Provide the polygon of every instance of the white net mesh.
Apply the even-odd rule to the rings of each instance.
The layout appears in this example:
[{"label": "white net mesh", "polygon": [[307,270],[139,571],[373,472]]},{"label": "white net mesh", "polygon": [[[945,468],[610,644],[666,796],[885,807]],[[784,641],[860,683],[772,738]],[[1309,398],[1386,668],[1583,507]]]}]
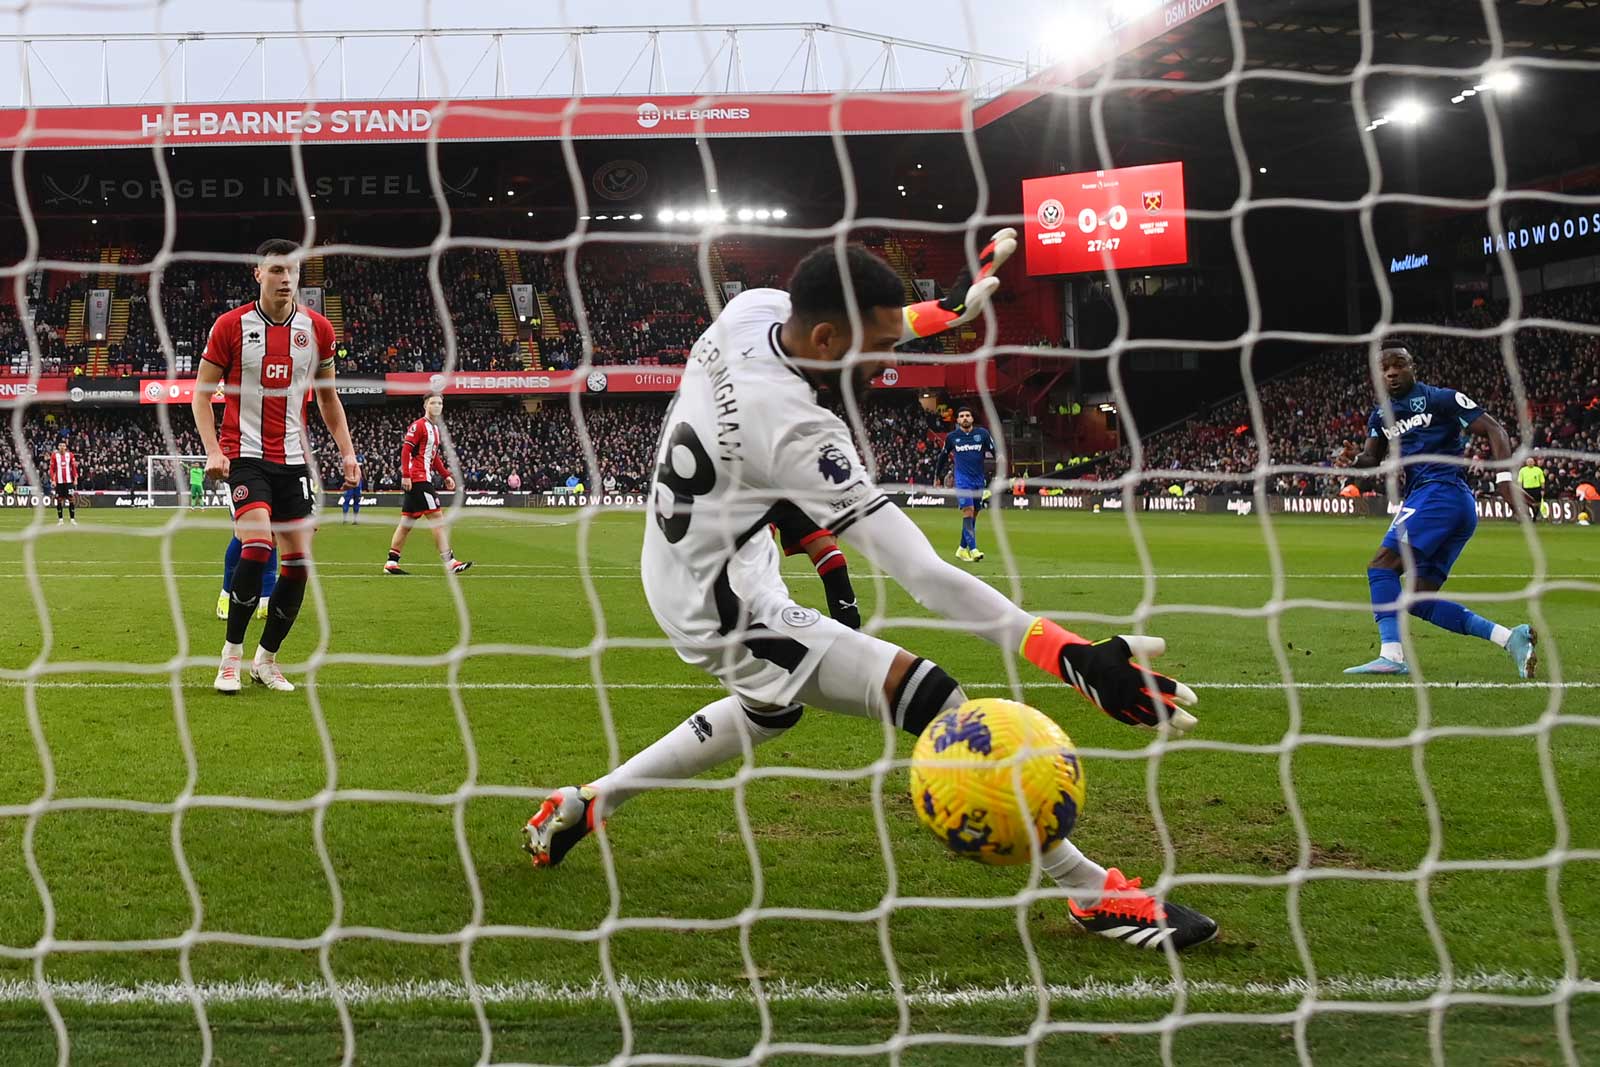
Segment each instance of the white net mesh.
[{"label": "white net mesh", "polygon": [[[662,849],[742,855],[749,864],[738,893],[715,892],[722,911],[658,913],[647,867],[629,865],[599,834],[600,869],[561,872],[553,890],[511,863],[514,825],[489,825],[473,809],[514,800],[531,809],[562,781],[542,764],[535,724],[571,700],[593,699],[592,732],[613,767],[650,732],[624,728],[618,717],[642,696],[684,715],[719,691],[710,680],[678,675],[670,646],[647,626],[612,516],[595,502],[577,511],[575,531],[541,512],[502,511],[490,523],[466,523],[466,499],[447,510],[462,542],[478,531],[513,540],[500,574],[534,582],[573,569],[593,633],[572,643],[540,626],[538,603],[529,603],[527,626],[505,626],[473,611],[461,581],[449,581],[435,612],[456,625],[454,641],[420,656],[400,642],[354,651],[342,640],[329,606],[371,568],[346,558],[316,559],[307,607],[292,642],[316,766],[310,789],[253,794],[211,791],[195,729],[213,730],[204,674],[216,666],[210,641],[193,643],[189,581],[215,569],[187,554],[179,540],[197,528],[223,538],[221,518],[183,517],[88,530],[137,539],[159,579],[173,638],[144,661],[81,657],[58,641],[50,591],[83,566],[62,557],[42,501],[27,522],[0,527],[7,577],[21,580],[30,604],[7,624],[30,654],[0,669],[8,704],[32,741],[12,750],[37,785],[0,803],[0,818],[19,828],[4,863],[23,872],[37,937],[0,937],[0,958],[29,971],[0,981],[0,1006],[42,1009],[55,1048],[25,1030],[32,1063],[73,1056],[78,1015],[113,1004],[145,1010],[188,1006],[201,1063],[211,1063],[216,1016],[239,1005],[266,1005],[269,1017],[331,1009],[344,1063],[357,1062],[367,1011],[471,1020],[468,1056],[480,1062],[753,1063],[787,1057],[910,1061],[926,1046],[1053,1062],[1061,1037],[1153,1039],[1164,1064],[1181,1060],[1177,1043],[1214,1028],[1287,1032],[1294,1059],[1345,1062],[1340,1053],[1317,1054],[1316,1026],[1378,1016],[1423,1020],[1425,1049],[1435,1064],[1451,1059],[1451,1027],[1463,1008],[1504,1007],[1539,1013],[1550,1060],[1576,1065],[1596,1053],[1572,1013],[1593,1002],[1595,926],[1574,915],[1570,870],[1600,861],[1593,825],[1574,833],[1575,777],[1560,751],[1573,732],[1597,729],[1596,680],[1564,672],[1559,640],[1563,624],[1546,614],[1545,598],[1600,592],[1588,576],[1551,568],[1544,538],[1524,527],[1526,565],[1496,588],[1459,594],[1472,605],[1527,602],[1530,622],[1543,633],[1542,709],[1533,718],[1436,721],[1440,692],[1522,692],[1512,682],[1437,678],[1418,670],[1402,690],[1390,731],[1335,732],[1307,723],[1306,695],[1370,690],[1297,663],[1294,645],[1307,612],[1363,621],[1371,606],[1360,598],[1305,594],[1300,583],[1313,578],[1359,577],[1358,556],[1342,572],[1296,570],[1270,499],[1277,478],[1327,475],[1323,466],[1286,459],[1257,375],[1257,346],[1277,342],[1362,347],[1380,392],[1376,342],[1397,332],[1497,346],[1514,407],[1501,413],[1518,443],[1533,440],[1527,368],[1517,331],[1541,329],[1592,347],[1600,327],[1527,313],[1516,262],[1498,251],[1509,306],[1503,319],[1481,326],[1404,322],[1397,314],[1374,231],[1374,212],[1392,205],[1484,211],[1494,232],[1505,231],[1507,205],[1600,206],[1600,196],[1511,190],[1496,107],[1484,108],[1496,182],[1483,195],[1458,199],[1393,192],[1371,144],[1377,129],[1363,128],[1369,186],[1358,199],[1260,197],[1239,116],[1239,94],[1263,86],[1348,85],[1355,121],[1371,122],[1369,78],[1441,76],[1438,68],[1373,63],[1374,11],[1358,5],[1360,59],[1346,72],[1269,69],[1254,64],[1246,34],[1260,28],[1237,3],[1206,16],[1227,21],[1232,65],[1205,82],[1132,79],[1108,62],[1091,84],[1052,90],[1064,102],[1088,102],[1095,161],[1119,163],[1104,120],[1106,101],[1137,92],[1220,93],[1241,193],[1224,209],[1189,209],[1190,220],[1228,225],[1248,314],[1236,337],[1183,342],[1191,350],[1239,353],[1251,464],[1242,470],[1151,463],[1123,370],[1133,355],[1171,346],[1162,338],[1133,339],[1125,290],[1115,277],[1107,288],[1118,331],[1099,349],[1000,342],[1006,309],[985,314],[976,354],[938,350],[907,361],[963,365],[1013,357],[1106,365],[1128,452],[1115,481],[1059,479],[1042,484],[1122,504],[1120,552],[1108,566],[1077,564],[1070,539],[1041,573],[1014,549],[1016,519],[991,512],[1001,573],[992,576],[1009,594],[1060,621],[1093,632],[1160,632],[1175,620],[1260,623],[1247,652],[1254,674],[1194,657],[1181,668],[1201,695],[1205,718],[1196,736],[1132,746],[1126,740],[1081,748],[1092,768],[1136,765],[1143,779],[1141,811],[1120,813],[1138,833],[1107,836],[1163,895],[1200,891],[1223,926],[1227,964],[1201,957],[1199,978],[1174,955],[1144,961],[1136,974],[1041,922],[1065,897],[1036,871],[968,894],[939,888],[946,870],[932,845],[912,850],[893,799],[903,792],[904,761],[887,729],[878,759],[855,736],[857,760],[783,752],[718,776],[677,783],[637,807],[686,805],[698,792],[731,797],[731,823],[703,837],[691,823],[653,853],[666,882],[684,879]],[[596,246],[690,249],[712,308],[724,294],[712,264],[728,241],[844,242],[864,228],[960,238],[969,264],[989,232],[1021,218],[993,210],[986,163],[968,113],[962,138],[976,193],[968,217],[950,223],[860,216],[857,172],[840,126],[831,142],[844,187],[837,217],[822,226],[733,221],[687,232],[663,227],[619,232],[583,226],[554,241],[456,236],[436,139],[427,144],[427,182],[442,223],[430,246],[418,250],[336,242],[316,249],[335,272],[340,261],[401,262],[425,272],[447,375],[459,368],[457,323],[446,294],[452,266],[475,254],[515,255],[560,264],[541,296],[566,303],[581,342],[575,368],[582,377],[603,361],[595,355],[594,294],[579,257]],[[40,839],[53,818],[85,813],[165,819],[180,898],[148,924],[165,932],[101,939],[60,935],[56,899],[69,888],[41,862]],[[1251,213],[1291,208],[1357,218],[1380,309],[1372,327],[1357,334],[1264,329],[1257,267],[1244,239]],[[310,933],[262,934],[216,926],[193,861],[222,847],[251,851],[249,836],[224,837],[214,814],[306,818],[327,920]],[[181,759],[172,799],[148,801],[62,788],[51,693],[112,705],[123,693],[164,693]],[[351,895],[375,890],[371,871],[342,870],[329,823],[363,805],[440,813],[449,831],[431,845],[454,854],[466,912],[384,924]],[[1329,750],[1356,769],[1399,758],[1414,778],[1424,848],[1412,865],[1342,863],[1302,805],[1302,762]],[[1479,786],[1549,812],[1548,836],[1537,851],[1458,858],[1450,848],[1446,810],[1461,818],[1460,797],[1445,804],[1429,762],[1442,745],[1472,740],[1533,745],[1516,781],[1486,771]],[[410,774],[402,751],[385,770],[407,788],[374,785],[370,767],[351,772],[339,742],[345,704],[375,689],[384,699],[441,698],[434,711],[454,714],[459,774]],[[1174,479],[1249,487],[1258,569],[1238,572],[1193,561],[1176,540],[1152,548],[1141,501]],[[810,856],[806,825],[787,843],[749,809],[753,792],[770,815],[773,789],[794,790],[797,804],[828,803],[825,786],[861,806],[848,826],[852,864],[832,863],[818,881],[863,871],[864,893],[829,893],[837,907],[794,903],[794,866]],[[1554,948],[1543,967],[1517,972],[1488,961],[1463,967],[1464,923],[1493,921],[1455,906],[1440,920],[1441,883],[1491,872],[1504,882],[1507,907],[1538,907]],[[1281,806],[1284,852],[1230,869],[1209,868],[1194,857],[1196,810],[1209,799],[1200,761],[1253,769],[1237,784],[1246,801]],[[1328,942],[1359,937],[1340,917],[1373,886],[1408,887],[1431,954],[1397,974],[1361,968]],[[104,265],[144,283],[157,341],[175,352],[167,276],[192,263],[221,263],[243,273],[250,258],[178,250],[179,204],[168,187],[163,242],[146,263]],[[841,977],[827,966],[786,974],[766,930],[781,940],[836,925],[869,931],[880,957],[871,975]],[[1251,946],[1229,941],[1230,913],[1259,893],[1279,900],[1295,967],[1252,969]],[[914,959],[903,958],[904,917],[934,916],[957,931],[969,915],[1015,915],[1015,941],[972,946],[959,932],[929,955],[913,924]],[[911,647],[952,633],[891,590],[883,574],[858,579],[871,591],[875,632],[893,633]],[[517,1009],[579,1020],[608,1039],[603,1051],[540,1055],[518,1032]],[[581,479],[596,491],[607,479],[593,408],[575,391],[534,417],[570,421],[581,453]],[[961,680],[971,695],[1008,694],[1040,703],[1059,687],[1015,666],[973,658]],[[34,271],[83,271],[38,241],[30,201],[19,193],[27,246],[5,266],[19,309]],[[721,1052],[674,1043],[677,1031],[659,1026],[662,1009],[690,1019],[739,1018],[742,1026]],[[312,957],[318,980],[216,964],[218,947]],[[1282,694],[1281,717],[1265,732],[1229,734],[1228,701],[1252,693]],[[453,953],[458,965],[448,978],[425,966],[421,978],[393,960],[365,967],[351,945]],[[187,410],[158,406],[154,417],[169,457],[150,456],[150,486],[161,468],[186,460]],[[691,945],[731,936],[738,968],[685,976],[681,934]],[[9,436],[27,485],[41,485],[25,402],[10,411]],[[1508,47],[1495,3],[1482,5],[1487,54],[1464,82],[1503,65]],[[308,241],[315,241],[313,186],[298,142],[291,149],[297,205]],[[567,179],[579,212],[598,211],[572,137],[563,142]],[[1138,589],[1131,607],[1061,610],[1113,582]],[[726,159],[704,138],[697,145],[706,202],[716,204]],[[484,772],[486,731],[497,748],[522,746],[522,777]],[[154,981],[124,964],[139,953],[176,960],[177,981]],[[1518,58],[1525,69],[1600,74],[1593,59]],[[860,441],[874,441],[873,408],[849,394],[843,404]],[[19,314],[34,380],[44,377],[45,350],[29,314]],[[555,909],[562,921],[541,921],[551,894],[602,900],[594,913]],[[540,538],[574,532],[571,561],[537,562]],[[1237,579],[1267,580],[1264,600],[1240,604],[1222,586]],[[982,373],[975,378],[985,424],[1006,422]],[[1392,787],[1378,772],[1351,770],[1351,794]],[[830,1040],[827,1010],[860,1010],[872,1028],[846,1020]],[[1585,447],[1546,449],[1546,455],[1589,465],[1598,457]],[[592,952],[592,970],[567,976],[574,948]],[[453,476],[466,483],[467,466],[454,447],[446,449]],[[1017,1009],[992,1027],[980,1017],[989,1008]],[[1389,493],[1398,493],[1401,465],[1387,466]],[[1010,469],[1010,441],[1000,437],[1000,472]],[[486,662],[518,665],[510,676],[484,670]],[[588,114],[606,114],[603,98],[584,101]],[[1385,796],[1352,796],[1351,803],[1383,805]]]}]

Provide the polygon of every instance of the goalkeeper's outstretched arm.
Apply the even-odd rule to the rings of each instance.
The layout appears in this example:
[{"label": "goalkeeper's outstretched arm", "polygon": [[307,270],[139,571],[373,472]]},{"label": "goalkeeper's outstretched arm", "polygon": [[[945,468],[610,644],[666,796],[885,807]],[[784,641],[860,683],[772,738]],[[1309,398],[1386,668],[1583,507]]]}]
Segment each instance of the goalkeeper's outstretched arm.
[{"label": "goalkeeper's outstretched arm", "polygon": [[1016,231],[1010,227],[995,233],[979,255],[977,278],[973,278],[971,270],[964,267],[942,299],[922,301],[903,308],[903,327],[900,343],[904,344],[917,338],[932,336],[971,321],[981,313],[1000,283],[996,273],[1016,249]]},{"label": "goalkeeper's outstretched arm", "polygon": [[1120,636],[1093,643],[1046,618],[1032,616],[988,584],[941,559],[922,532],[896,505],[886,504],[851,524],[844,536],[873,563],[896,580],[924,608],[1001,647],[1017,651],[1035,665],[1064,680],[1112,718],[1131,725],[1155,727],[1166,721],[1178,733],[1188,732],[1197,722],[1184,708],[1198,702],[1193,690],[1179,682],[1129,661],[1132,656],[1155,657],[1165,651],[1165,641],[1153,636]]}]

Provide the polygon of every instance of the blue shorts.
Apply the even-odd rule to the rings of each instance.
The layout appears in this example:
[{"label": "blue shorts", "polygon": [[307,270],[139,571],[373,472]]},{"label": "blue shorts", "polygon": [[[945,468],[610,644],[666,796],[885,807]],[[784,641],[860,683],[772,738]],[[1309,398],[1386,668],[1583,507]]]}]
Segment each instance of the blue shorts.
[{"label": "blue shorts", "polygon": [[970,507],[976,509],[982,508],[982,500],[983,486],[956,486],[956,501],[958,508],[963,509]]},{"label": "blue shorts", "polygon": [[1428,483],[1407,495],[1382,542],[1383,547],[1403,556],[1401,543],[1409,544],[1418,578],[1431,578],[1442,584],[1476,529],[1477,519],[1474,497],[1466,487],[1445,483]]}]

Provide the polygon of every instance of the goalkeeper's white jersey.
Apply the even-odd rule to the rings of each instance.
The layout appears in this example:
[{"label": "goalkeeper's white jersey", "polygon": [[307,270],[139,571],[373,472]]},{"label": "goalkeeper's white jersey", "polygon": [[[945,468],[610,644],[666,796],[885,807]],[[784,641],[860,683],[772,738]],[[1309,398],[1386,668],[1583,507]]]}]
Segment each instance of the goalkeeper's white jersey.
[{"label": "goalkeeper's white jersey", "polygon": [[869,477],[844,421],[818,403],[814,389],[782,348],[778,332],[791,313],[788,294],[777,289],[749,289],[734,298],[694,345],[684,375],[663,423],[640,564],[645,593],[656,619],[676,645],[705,646],[743,627],[789,597],[779,573],[779,556],[767,531],[769,510],[779,500],[790,500],[819,526],[842,534],[854,521],[888,503]]}]

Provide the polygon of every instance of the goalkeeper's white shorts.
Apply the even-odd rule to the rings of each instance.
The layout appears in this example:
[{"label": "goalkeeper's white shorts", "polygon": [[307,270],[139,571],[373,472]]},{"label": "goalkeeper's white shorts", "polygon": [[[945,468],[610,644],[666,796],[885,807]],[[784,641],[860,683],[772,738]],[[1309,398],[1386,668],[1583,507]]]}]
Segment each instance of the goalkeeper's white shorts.
[{"label": "goalkeeper's white shorts", "polygon": [[900,647],[843,625],[822,613],[783,597],[761,597],[749,603],[749,628],[714,641],[696,641],[672,634],[675,651],[683,661],[711,673],[751,710],[780,709],[798,703],[818,709],[878,719],[888,714],[882,687]]}]

